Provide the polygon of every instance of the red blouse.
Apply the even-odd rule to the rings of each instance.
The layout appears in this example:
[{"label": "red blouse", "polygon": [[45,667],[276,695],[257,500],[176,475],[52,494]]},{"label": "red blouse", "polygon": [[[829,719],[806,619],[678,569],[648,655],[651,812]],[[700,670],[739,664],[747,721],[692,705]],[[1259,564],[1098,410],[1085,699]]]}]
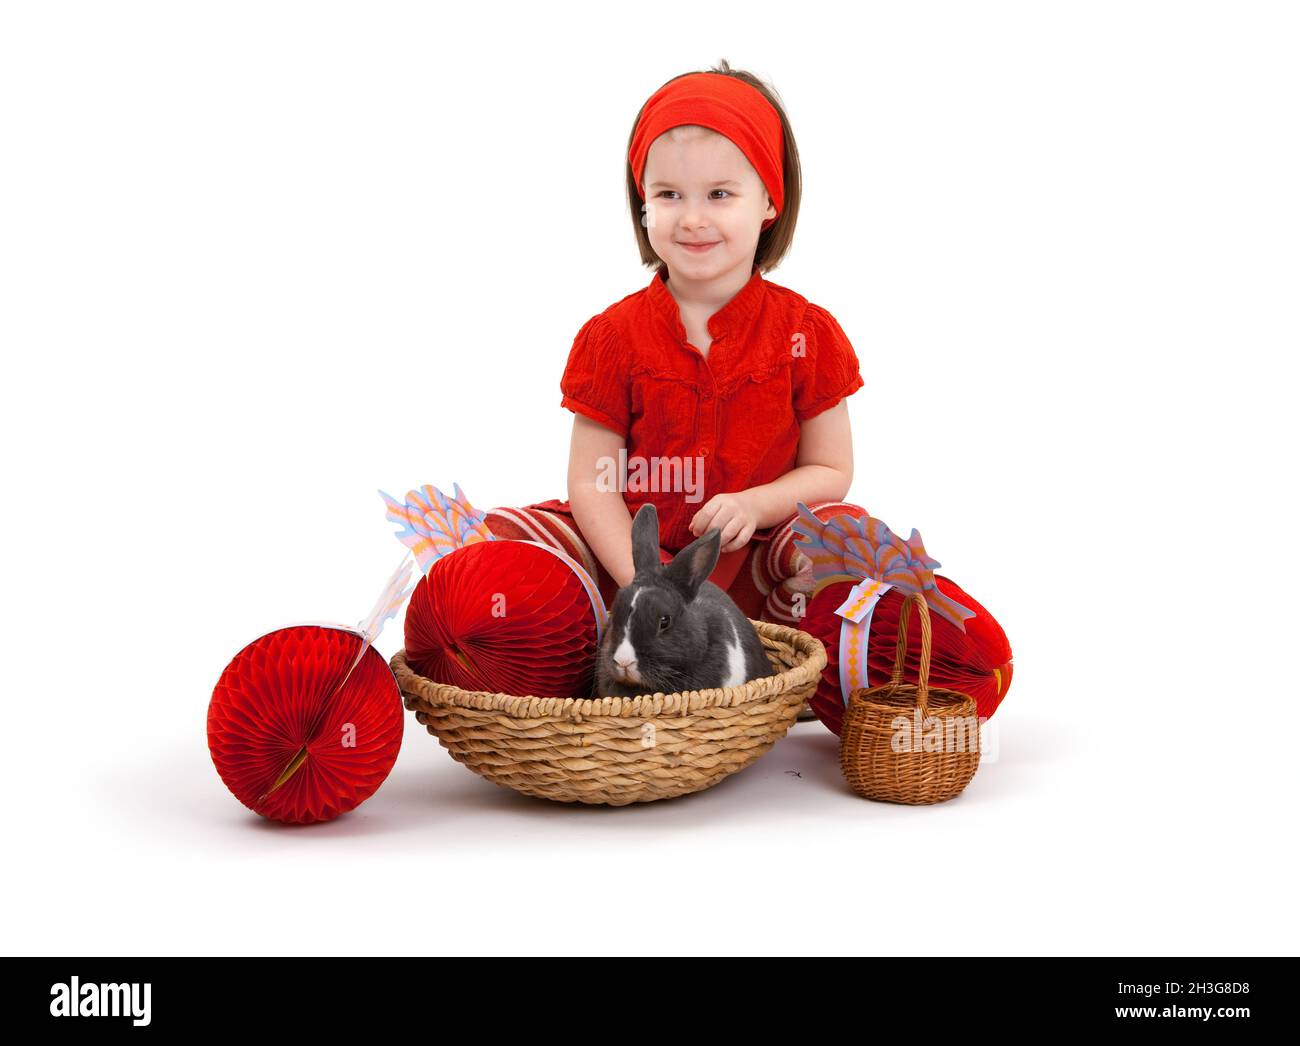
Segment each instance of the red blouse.
[{"label": "red blouse", "polygon": [[[688,342],[677,303],[666,286],[667,268],[662,264],[647,287],[624,298],[590,319],[577,334],[561,379],[562,405],[624,435],[629,465],[624,500],[632,514],[647,500],[657,505],[662,548],[676,552],[693,540],[689,522],[710,497],[772,482],[795,467],[801,424],[865,385],[850,341],[830,313],[791,290],[764,279],[755,265],[748,283],[707,321],[712,340],[707,357]],[[650,489],[636,489],[635,457],[647,461]],[[770,526],[753,535],[762,541],[770,535]]]}]

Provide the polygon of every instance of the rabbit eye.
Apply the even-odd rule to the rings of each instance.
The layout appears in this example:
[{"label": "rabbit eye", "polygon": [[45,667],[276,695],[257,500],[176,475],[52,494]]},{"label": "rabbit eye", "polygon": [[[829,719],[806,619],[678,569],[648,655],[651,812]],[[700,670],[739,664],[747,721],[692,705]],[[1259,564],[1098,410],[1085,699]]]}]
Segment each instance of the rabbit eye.
[{"label": "rabbit eye", "polygon": [[659,628],[661,631],[665,629],[670,625],[671,621],[670,617],[666,615],[660,617],[659,622]]}]

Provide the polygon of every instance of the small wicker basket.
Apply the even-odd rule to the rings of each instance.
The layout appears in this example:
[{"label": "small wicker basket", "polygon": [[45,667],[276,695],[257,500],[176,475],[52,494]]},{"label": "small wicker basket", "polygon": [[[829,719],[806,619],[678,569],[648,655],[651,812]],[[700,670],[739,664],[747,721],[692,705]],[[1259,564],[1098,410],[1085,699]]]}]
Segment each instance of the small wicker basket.
[{"label": "small wicker basket", "polygon": [[[869,799],[908,804],[935,804],[959,795],[973,777],[979,762],[979,726],[975,701],[966,694],[928,686],[931,652],[931,623],[925,597],[914,593],[907,597],[901,611],[895,659],[890,681],[879,686],[852,690],[841,728],[840,757],[842,772],[853,791]],[[921,627],[921,649],[918,681],[915,685],[902,682],[911,604],[917,603]]]},{"label": "small wicker basket", "polygon": [[636,697],[553,698],[467,691],[417,675],[400,649],[390,660],[406,706],[455,759],[489,780],[530,796],[558,801],[618,806],[669,798],[703,790],[754,762],[787,732],[815,688],[828,659],[822,642],[807,633],[772,623],[752,621],[777,674],[732,687]]}]

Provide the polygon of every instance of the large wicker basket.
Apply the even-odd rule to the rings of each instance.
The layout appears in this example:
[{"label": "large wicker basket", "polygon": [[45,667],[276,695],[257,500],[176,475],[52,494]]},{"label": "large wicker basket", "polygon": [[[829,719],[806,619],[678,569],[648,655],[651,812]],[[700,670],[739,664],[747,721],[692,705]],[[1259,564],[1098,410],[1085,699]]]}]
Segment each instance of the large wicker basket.
[{"label": "large wicker basket", "polygon": [[827,658],[822,642],[807,633],[777,624],[753,621],[777,674],[733,687],[628,698],[548,698],[468,691],[415,674],[401,649],[390,659],[406,705],[456,760],[488,779],[527,795],[557,801],[618,806],[675,797],[705,789],[754,762],[785,734],[816,687]]},{"label": "large wicker basket", "polygon": [[[978,769],[980,739],[976,703],[965,693],[928,686],[931,655],[931,625],[927,603],[921,594],[909,594],[901,610],[895,658],[890,681],[877,687],[853,689],[843,718],[840,749],[841,769],[849,785],[857,794],[875,800],[917,805],[943,802],[961,793]],[[917,684],[903,683],[909,612],[915,602],[921,624],[921,651]]]}]

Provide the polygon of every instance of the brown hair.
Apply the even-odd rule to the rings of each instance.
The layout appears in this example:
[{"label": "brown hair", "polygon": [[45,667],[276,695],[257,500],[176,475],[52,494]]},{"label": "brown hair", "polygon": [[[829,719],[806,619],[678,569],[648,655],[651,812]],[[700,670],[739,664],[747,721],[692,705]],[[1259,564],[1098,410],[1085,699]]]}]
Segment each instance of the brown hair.
[{"label": "brown hair", "polygon": [[[773,224],[759,234],[754,263],[763,274],[776,267],[788,251],[792,241],[801,198],[801,174],[797,148],[791,127],[782,104],[774,90],[748,71],[732,69],[724,57],[718,66],[701,72],[717,73],[737,78],[756,88],[772,105],[779,115],[784,139],[783,196],[782,208]],[[643,265],[656,268],[663,263],[651,246],[647,230],[642,224],[642,201],[630,160],[626,162],[627,193],[633,226]],[[632,140],[644,109],[644,103],[633,124],[625,154],[630,153]],[[668,82],[691,73],[683,73]]]}]

